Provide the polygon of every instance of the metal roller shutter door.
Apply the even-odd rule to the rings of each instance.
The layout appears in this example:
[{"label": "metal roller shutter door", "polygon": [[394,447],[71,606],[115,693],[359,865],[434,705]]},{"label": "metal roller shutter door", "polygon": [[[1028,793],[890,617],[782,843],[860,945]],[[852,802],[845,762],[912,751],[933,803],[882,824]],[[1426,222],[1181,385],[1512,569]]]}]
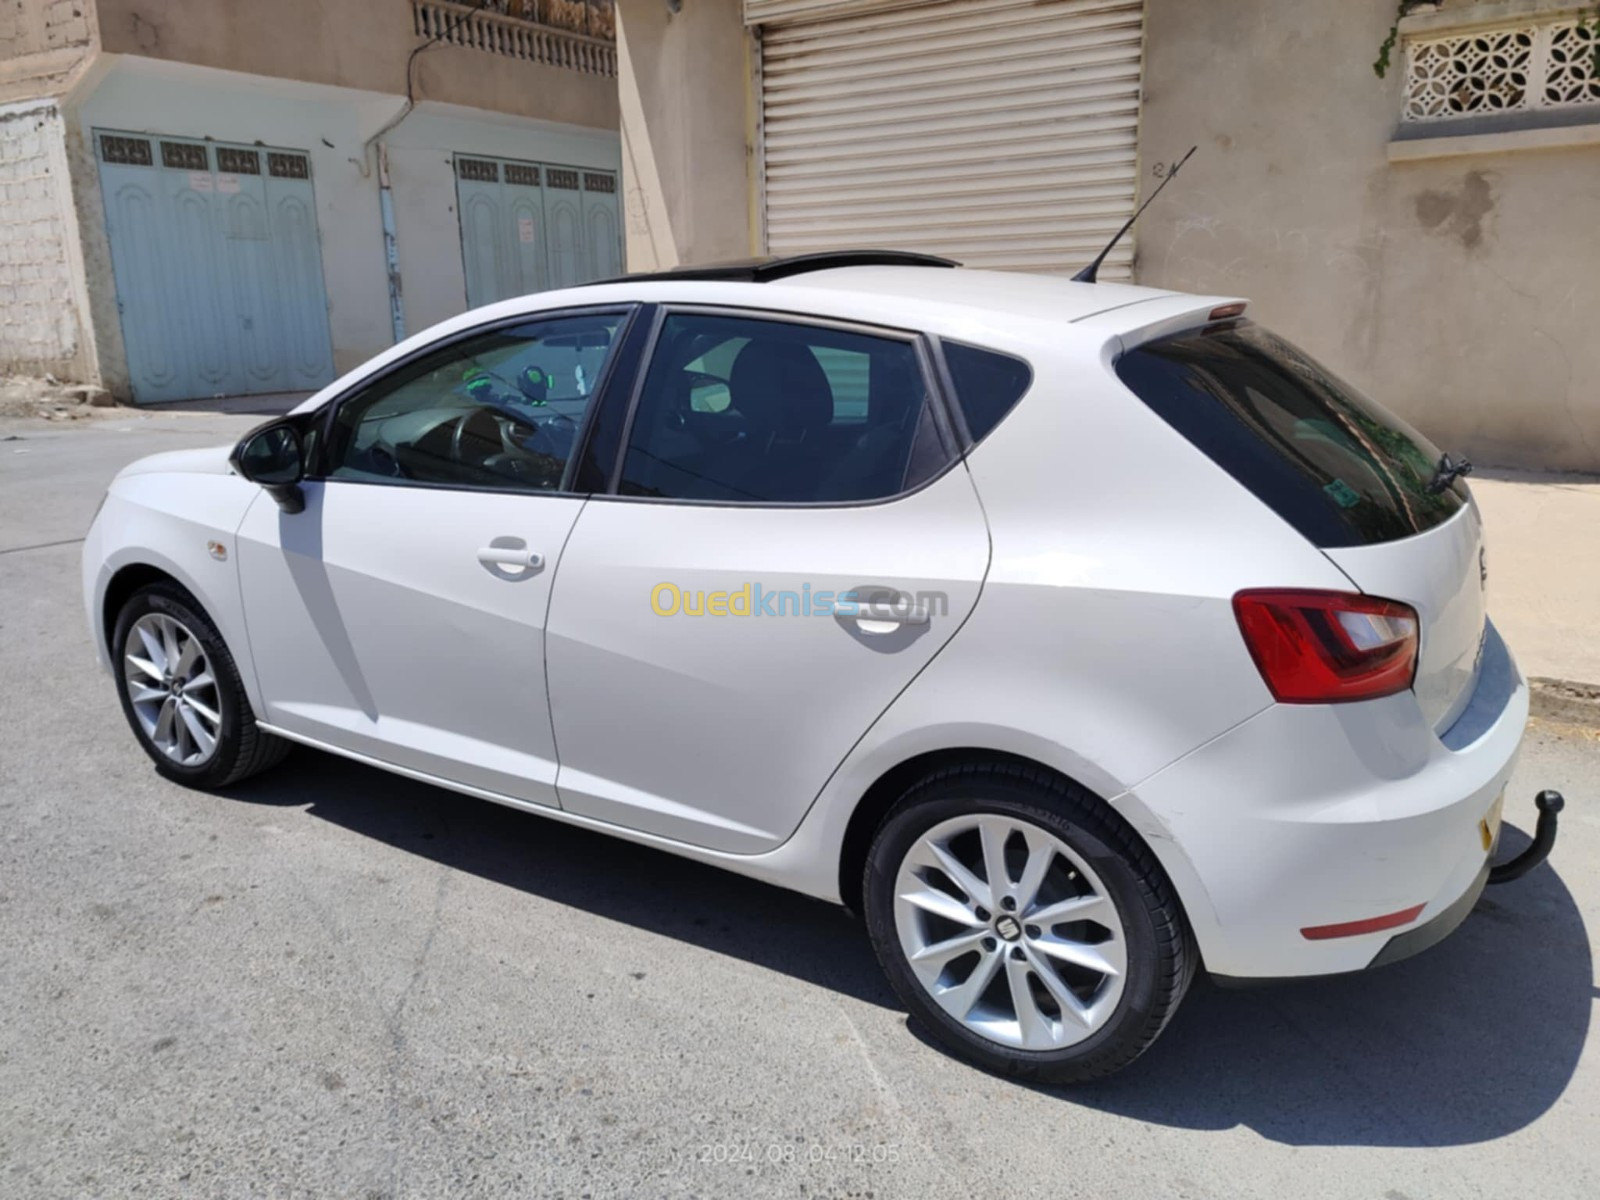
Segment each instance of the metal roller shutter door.
[{"label": "metal roller shutter door", "polygon": [[[840,247],[894,248],[944,254],[972,266],[1047,271],[1074,270],[1091,259],[1132,212],[1136,200],[1143,19],[1139,0],[950,0],[940,3],[831,15],[801,22],[797,3],[782,6],[783,23],[762,25],[761,93],[766,236],[769,252],[784,255]],[[1108,260],[1102,278],[1129,279],[1133,248],[1128,238]],[[752,1],[747,16],[759,22],[764,10]]]}]

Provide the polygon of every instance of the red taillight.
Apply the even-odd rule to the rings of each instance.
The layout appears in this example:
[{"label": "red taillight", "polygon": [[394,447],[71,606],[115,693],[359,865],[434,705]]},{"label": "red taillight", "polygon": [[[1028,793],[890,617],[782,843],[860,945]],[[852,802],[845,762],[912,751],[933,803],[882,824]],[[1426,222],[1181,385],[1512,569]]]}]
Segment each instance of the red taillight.
[{"label": "red taillight", "polygon": [[1261,589],[1237,592],[1232,602],[1244,639],[1261,674],[1277,701],[1285,703],[1328,703],[1376,698],[1406,690],[1412,684],[1417,660],[1419,624],[1416,612],[1408,605],[1362,595],[1326,591]]}]

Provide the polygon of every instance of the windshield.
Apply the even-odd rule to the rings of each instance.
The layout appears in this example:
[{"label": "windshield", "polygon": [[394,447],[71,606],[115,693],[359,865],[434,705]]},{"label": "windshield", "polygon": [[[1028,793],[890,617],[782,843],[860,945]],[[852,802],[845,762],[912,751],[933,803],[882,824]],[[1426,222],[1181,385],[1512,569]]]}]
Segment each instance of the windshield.
[{"label": "windshield", "polygon": [[1117,360],[1119,378],[1149,407],[1315,544],[1329,548],[1385,542],[1422,532],[1448,519],[1467,501],[1465,487],[1457,481],[1435,493],[1429,490],[1440,460],[1440,451],[1404,422],[1341,381],[1289,343],[1251,322],[1235,322],[1182,333],[1136,347]]}]

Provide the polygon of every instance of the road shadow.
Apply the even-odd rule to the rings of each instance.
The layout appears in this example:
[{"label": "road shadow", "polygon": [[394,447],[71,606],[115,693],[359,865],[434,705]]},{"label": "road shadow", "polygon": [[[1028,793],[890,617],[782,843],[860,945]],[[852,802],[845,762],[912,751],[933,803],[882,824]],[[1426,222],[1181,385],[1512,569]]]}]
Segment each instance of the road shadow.
[{"label": "road shadow", "polygon": [[[1587,932],[1574,899],[1547,864],[1518,882],[1488,890],[1471,918],[1443,944],[1411,960],[1370,973],[1248,990],[1219,989],[1201,977],[1161,1041],[1132,1068],[1103,1083],[1067,1089],[1038,1089],[1059,1099],[1062,1136],[1070,1136],[1076,1107],[1092,1108],[1147,1123],[1199,1130],[1250,1128],[1269,1140],[1291,1145],[1442,1146],[1492,1141],[1531,1124],[1560,1098],[1576,1069],[1597,994]],[[336,757],[301,749],[281,769],[233,791],[242,802],[307,807],[306,813],[440,864],[718,954],[729,955],[881,1007],[898,1009],[859,922],[840,908],[640,846],[404,779]],[[1506,826],[1501,854],[1512,855],[1528,843],[1525,832]]]},{"label": "road shadow", "polygon": [[329,754],[300,747],[280,769],[228,791],[238,801],[275,806],[307,806],[307,814],[457,870],[719,954],[729,955],[884,1008],[898,1007],[860,924],[842,908],[647,847],[400,777]]},{"label": "road shadow", "polygon": [[[1503,1137],[1532,1123],[1560,1098],[1578,1067],[1596,993],[1588,934],[1576,902],[1548,863],[1516,882],[1489,888],[1469,919],[1442,944],[1412,959],[1368,973],[1240,991],[1197,980],[1183,1008],[1153,1050],[1125,1073],[1087,1088],[1053,1091],[1065,1101],[1151,1123],[1201,1130],[1246,1126],[1269,1140],[1290,1145],[1425,1147],[1473,1144]],[[1530,840],[1525,831],[1505,826],[1500,856],[1517,854]]]}]

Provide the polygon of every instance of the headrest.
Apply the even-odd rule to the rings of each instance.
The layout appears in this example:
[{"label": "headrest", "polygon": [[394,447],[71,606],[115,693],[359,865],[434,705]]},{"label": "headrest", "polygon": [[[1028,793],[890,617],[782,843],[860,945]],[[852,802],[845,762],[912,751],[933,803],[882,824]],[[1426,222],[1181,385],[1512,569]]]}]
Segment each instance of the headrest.
[{"label": "headrest", "polygon": [[834,396],[826,374],[810,348],[792,342],[757,339],[743,347],[736,358],[729,379],[731,406],[743,416],[752,432],[792,436],[828,425],[833,420]]}]

